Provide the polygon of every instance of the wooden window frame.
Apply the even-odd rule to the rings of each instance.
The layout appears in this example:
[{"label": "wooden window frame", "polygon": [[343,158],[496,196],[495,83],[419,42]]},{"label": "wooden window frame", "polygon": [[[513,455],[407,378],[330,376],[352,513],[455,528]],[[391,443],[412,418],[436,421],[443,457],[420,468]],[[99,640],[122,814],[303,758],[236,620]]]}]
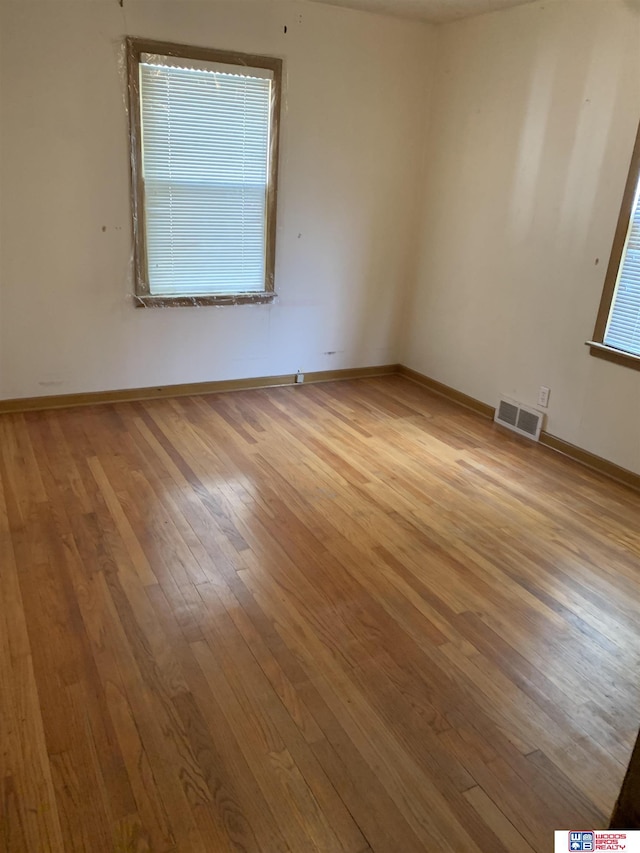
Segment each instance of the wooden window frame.
[{"label": "wooden window frame", "polygon": [[621,265],[631,218],[634,199],[640,177],[640,126],[639,124],[634,147],[631,162],[613,242],[611,254],[592,340],[587,342],[591,355],[635,369],[640,371],[640,356],[611,347],[603,342],[610,314],[617,281]]},{"label": "wooden window frame", "polygon": [[[275,260],[277,195],[282,77],[283,62],[280,58],[191,46],[167,42],[126,37],[130,150],[135,292],[134,301],[136,307],[174,307],[201,305],[225,305],[272,302],[275,297]],[[270,120],[269,163],[266,209],[265,285],[263,291],[198,295],[169,295],[157,296],[150,293],[147,268],[145,207],[142,167],[141,102],[140,96],[139,69],[141,55],[145,53],[173,57],[265,69],[273,72],[273,91]]]}]

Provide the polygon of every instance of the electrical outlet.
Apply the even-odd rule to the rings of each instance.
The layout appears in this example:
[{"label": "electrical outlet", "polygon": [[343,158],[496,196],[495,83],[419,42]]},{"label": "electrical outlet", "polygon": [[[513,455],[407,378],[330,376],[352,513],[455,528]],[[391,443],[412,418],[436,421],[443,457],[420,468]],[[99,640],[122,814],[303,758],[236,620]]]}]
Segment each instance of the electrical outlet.
[{"label": "electrical outlet", "polygon": [[546,386],[540,386],[538,398],[538,405],[543,408],[547,408],[549,403],[550,388]]},{"label": "electrical outlet", "polygon": [[298,371],[296,375],[296,384],[299,384],[304,383],[304,378],[305,378],[304,374],[299,371]]}]

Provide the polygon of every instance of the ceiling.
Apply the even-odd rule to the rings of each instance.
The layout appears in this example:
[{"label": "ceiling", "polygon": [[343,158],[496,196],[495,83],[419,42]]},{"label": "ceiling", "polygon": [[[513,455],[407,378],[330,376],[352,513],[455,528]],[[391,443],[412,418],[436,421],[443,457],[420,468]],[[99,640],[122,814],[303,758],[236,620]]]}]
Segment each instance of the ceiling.
[{"label": "ceiling", "polygon": [[436,23],[454,20],[523,4],[533,0],[314,0],[314,2],[322,2],[335,5],[417,19]]}]

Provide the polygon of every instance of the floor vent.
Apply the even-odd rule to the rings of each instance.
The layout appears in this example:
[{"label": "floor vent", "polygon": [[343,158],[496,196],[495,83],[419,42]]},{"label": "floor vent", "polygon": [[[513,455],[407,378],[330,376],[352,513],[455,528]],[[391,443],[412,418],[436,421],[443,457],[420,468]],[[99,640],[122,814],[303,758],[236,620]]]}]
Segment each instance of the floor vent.
[{"label": "floor vent", "polygon": [[533,409],[528,408],[516,402],[505,398],[501,398],[495,413],[494,421],[499,424],[508,428],[513,431],[537,441],[541,431],[543,418],[543,414]]}]

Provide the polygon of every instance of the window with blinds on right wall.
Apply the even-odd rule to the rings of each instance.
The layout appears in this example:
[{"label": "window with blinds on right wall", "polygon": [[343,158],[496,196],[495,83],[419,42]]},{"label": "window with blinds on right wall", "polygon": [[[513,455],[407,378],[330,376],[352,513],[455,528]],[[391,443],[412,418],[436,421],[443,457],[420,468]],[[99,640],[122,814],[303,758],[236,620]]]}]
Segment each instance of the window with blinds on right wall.
[{"label": "window with blinds on right wall", "polygon": [[592,355],[610,360],[640,370],[640,126],[637,135],[617,226],[593,338],[588,344]]}]

